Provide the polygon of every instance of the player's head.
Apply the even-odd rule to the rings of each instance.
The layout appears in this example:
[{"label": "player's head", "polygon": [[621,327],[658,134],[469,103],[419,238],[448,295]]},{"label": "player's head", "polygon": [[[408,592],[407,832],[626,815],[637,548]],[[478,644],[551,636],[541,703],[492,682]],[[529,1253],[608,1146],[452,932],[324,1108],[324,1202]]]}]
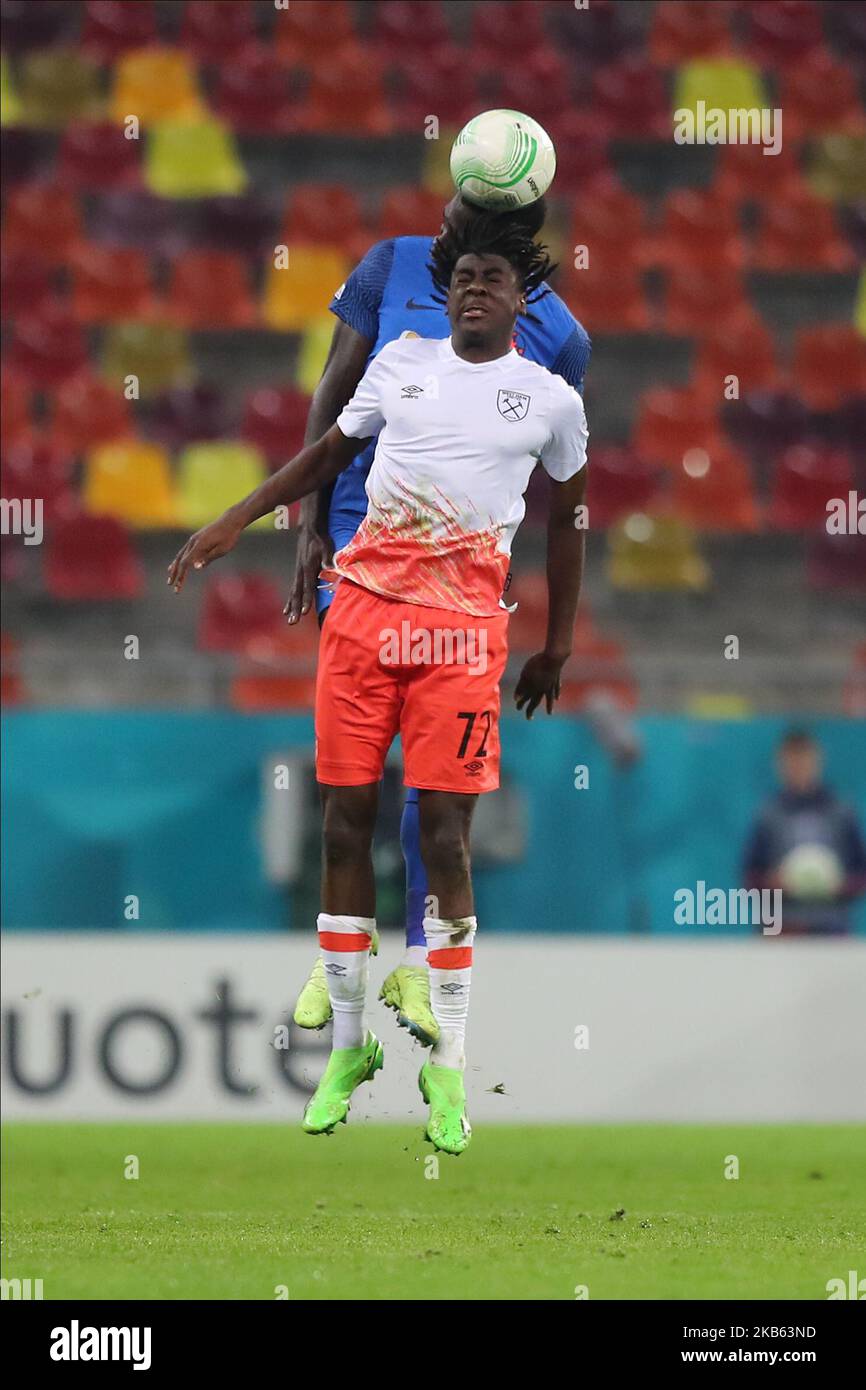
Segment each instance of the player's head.
[{"label": "player's head", "polygon": [[534,237],[541,231],[547,216],[547,204],[544,197],[538,198],[532,203],[518,209],[492,214],[465,199],[458,191],[443,210],[443,221],[439,236],[461,232],[467,224],[480,218],[488,219],[493,216],[504,225],[512,225],[521,229],[530,237]]},{"label": "player's head", "polygon": [[536,242],[523,226],[511,219],[505,221],[501,215],[488,214],[472,218],[440,235],[433,243],[430,268],[435,287],[446,295],[448,314],[453,330],[465,344],[486,347],[510,342],[517,315],[525,312],[527,297],[546,281],[554,268],[544,246]]},{"label": "player's head", "polygon": [[806,730],[794,729],[788,731],[782,739],[777,749],[777,763],[780,779],[785,788],[794,792],[803,793],[813,790],[820,784],[822,769],[822,756],[819,744]]}]

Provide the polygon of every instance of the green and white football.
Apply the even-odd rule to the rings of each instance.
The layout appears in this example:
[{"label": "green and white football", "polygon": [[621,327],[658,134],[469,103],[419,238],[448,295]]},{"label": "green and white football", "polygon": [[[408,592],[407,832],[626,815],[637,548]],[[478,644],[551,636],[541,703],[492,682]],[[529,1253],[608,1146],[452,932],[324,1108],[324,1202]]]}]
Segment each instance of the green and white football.
[{"label": "green and white football", "polygon": [[450,168],[456,187],[466,200],[493,211],[504,211],[529,205],[545,194],[552,181],[556,166],[555,150],[551,139],[538,122],[520,111],[498,109],[482,113],[470,120],[458,134],[451,151]]}]

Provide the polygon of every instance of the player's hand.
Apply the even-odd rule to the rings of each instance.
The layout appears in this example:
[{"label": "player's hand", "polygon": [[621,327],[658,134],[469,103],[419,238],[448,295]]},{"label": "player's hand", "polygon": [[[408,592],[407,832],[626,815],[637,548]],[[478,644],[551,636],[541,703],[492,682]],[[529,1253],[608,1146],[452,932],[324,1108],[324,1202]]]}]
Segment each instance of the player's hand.
[{"label": "player's hand", "polygon": [[331,563],[333,557],[331,540],[322,536],[313,528],[303,525],[299,530],[296,560],[296,568],[290,596],[283,610],[291,625],[297,622],[313,607],[319,575],[322,569]]},{"label": "player's hand", "polygon": [[538,706],[544,699],[548,715],[552,714],[555,701],[560,696],[561,682],[561,672],[566,660],[541,652],[530,657],[525,664],[518,680],[515,692],[515,702],[518,710],[525,710],[527,719],[531,719]]},{"label": "player's hand", "polygon": [[229,511],[214,522],[197,531],[183,546],[169,566],[167,582],[177,592],[181,590],[189,568],[200,569],[232,550],[244,528],[232,517]]}]

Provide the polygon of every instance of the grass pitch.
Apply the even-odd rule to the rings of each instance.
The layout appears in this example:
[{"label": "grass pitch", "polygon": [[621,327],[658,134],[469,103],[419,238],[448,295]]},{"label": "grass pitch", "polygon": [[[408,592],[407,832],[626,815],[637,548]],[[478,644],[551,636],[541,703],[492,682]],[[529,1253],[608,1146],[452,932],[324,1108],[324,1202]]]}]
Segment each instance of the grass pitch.
[{"label": "grass pitch", "polygon": [[[182,1124],[13,1124],[5,1129],[4,1277],[43,1278],[45,1299],[274,1299],[282,1287],[292,1299],[574,1300],[577,1286],[587,1286],[590,1299],[826,1299],[826,1281],[862,1267],[866,1236],[866,1129],[853,1126],[482,1126],[461,1158],[438,1157],[438,1174],[417,1128],[351,1123],[332,1138],[310,1138],[291,1126]],[[730,1154],[739,1160],[739,1179],[723,1176]],[[139,1178],[124,1178],[130,1154],[138,1158]]]}]

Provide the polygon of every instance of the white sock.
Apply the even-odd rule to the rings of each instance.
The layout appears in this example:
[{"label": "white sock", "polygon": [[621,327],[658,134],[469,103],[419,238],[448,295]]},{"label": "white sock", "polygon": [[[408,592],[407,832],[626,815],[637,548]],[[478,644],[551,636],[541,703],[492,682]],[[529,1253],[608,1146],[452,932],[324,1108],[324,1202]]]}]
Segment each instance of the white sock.
[{"label": "white sock", "polygon": [[364,1012],[371,938],[376,919],[320,913],[317,920],[320,948],[327,980],[329,996],[333,1012],[333,1050],[361,1046],[365,1040]]},{"label": "white sock", "polygon": [[427,967],[427,949],[426,945],[410,945],[405,948],[405,952],[401,964],[413,967]]},{"label": "white sock", "polygon": [[476,917],[457,919],[425,918],[424,928],[428,951],[431,1009],[440,1029],[440,1035],[431,1052],[432,1064],[461,1070],[465,1068],[465,1035],[468,1013],[474,938],[477,927]]}]

